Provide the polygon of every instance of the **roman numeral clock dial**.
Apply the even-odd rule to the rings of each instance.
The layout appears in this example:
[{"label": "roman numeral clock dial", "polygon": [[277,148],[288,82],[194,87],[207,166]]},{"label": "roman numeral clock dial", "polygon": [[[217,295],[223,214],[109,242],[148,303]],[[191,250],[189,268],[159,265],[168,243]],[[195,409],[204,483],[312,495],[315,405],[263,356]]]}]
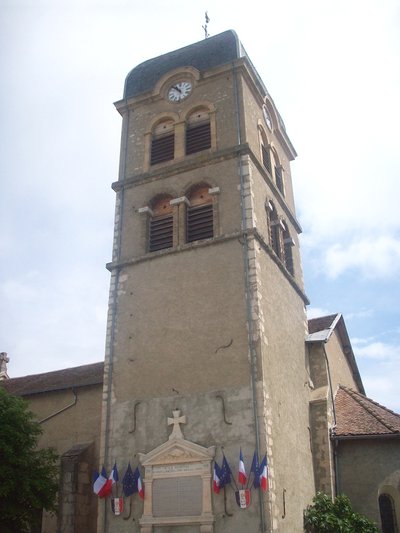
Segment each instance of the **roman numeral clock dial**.
[{"label": "roman numeral clock dial", "polygon": [[192,90],[192,83],[189,81],[182,81],[177,83],[170,87],[168,91],[168,97],[169,101],[174,102],[179,102],[183,100],[189,96]]}]

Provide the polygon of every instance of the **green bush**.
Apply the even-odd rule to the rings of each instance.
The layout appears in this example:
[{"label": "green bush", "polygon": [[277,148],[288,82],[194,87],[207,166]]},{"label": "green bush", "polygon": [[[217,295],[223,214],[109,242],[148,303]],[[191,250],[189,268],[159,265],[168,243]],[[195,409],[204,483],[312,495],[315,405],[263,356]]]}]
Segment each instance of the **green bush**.
[{"label": "green bush", "polygon": [[58,487],[58,458],[52,449],[37,449],[37,441],[43,430],[29,410],[27,402],[9,394],[0,385],[0,533],[23,533],[28,532],[38,524],[42,510],[55,511],[56,499]]},{"label": "green bush", "polygon": [[304,514],[304,519],[305,531],[312,533],[377,533],[378,529],[369,519],[353,511],[349,498],[345,495],[339,495],[332,501],[331,497],[325,494],[319,492],[313,499],[313,504],[308,506]]}]

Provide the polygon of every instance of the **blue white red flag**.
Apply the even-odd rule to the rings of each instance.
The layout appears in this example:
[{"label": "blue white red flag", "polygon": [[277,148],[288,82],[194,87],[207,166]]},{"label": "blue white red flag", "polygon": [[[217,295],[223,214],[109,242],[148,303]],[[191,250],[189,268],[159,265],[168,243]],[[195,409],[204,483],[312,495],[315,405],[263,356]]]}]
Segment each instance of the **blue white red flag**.
[{"label": "blue white red flag", "polygon": [[[118,481],[118,473],[116,463],[114,463],[114,465],[108,478],[106,482],[103,486],[101,490],[98,494],[100,498],[105,498],[111,495],[113,485]],[[105,474],[105,469],[104,472]]]},{"label": "blue white red flag", "polygon": [[97,472],[99,471],[95,471],[93,478],[93,492],[97,495],[99,496],[102,489],[106,483],[107,481],[107,475],[104,467],[103,465],[101,473]]},{"label": "blue white red flag", "polygon": [[94,493],[98,495],[101,498],[105,498],[109,496],[111,492],[112,483],[108,477],[107,479],[107,475],[104,465],[99,475],[96,471],[95,475],[93,487]]},{"label": "blue white red flag", "polygon": [[244,464],[242,452],[241,447],[240,450],[239,464],[238,475],[238,481],[243,487],[246,483],[247,479],[247,477]]},{"label": "blue white red flag", "polygon": [[140,473],[139,468],[137,467],[134,473],[134,476],[136,480],[137,491],[141,499],[144,500],[144,487]]},{"label": "blue white red flag", "polygon": [[220,484],[221,482],[221,469],[218,464],[215,461],[214,463],[213,482],[213,489],[214,493],[219,494],[221,486]]},{"label": "blue white red flag", "polygon": [[267,460],[265,455],[264,457],[259,468],[259,481],[261,488],[264,493],[268,488],[268,473]]}]

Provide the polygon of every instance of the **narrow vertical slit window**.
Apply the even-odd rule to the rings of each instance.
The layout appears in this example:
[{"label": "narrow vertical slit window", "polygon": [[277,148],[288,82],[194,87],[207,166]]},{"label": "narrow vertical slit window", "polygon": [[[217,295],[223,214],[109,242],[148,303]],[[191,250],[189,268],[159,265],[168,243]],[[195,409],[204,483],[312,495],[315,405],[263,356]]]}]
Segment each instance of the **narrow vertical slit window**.
[{"label": "narrow vertical slit window", "polygon": [[149,251],[152,252],[172,247],[173,245],[173,208],[170,204],[171,197],[167,196],[155,202],[153,209],[153,215],[150,220],[149,227]]},{"label": "narrow vertical slit window", "polygon": [[171,120],[167,120],[162,122],[155,127],[152,134],[151,153],[150,161],[151,165],[174,159],[174,122]]},{"label": "narrow vertical slit window", "polygon": [[214,236],[213,221],[213,197],[208,193],[209,186],[201,186],[193,191],[189,196],[190,206],[187,207],[186,234],[186,238],[187,242],[191,242],[204,239],[211,238]]},{"label": "narrow vertical slit window", "polygon": [[211,130],[209,112],[207,109],[201,109],[190,115],[187,121],[186,128],[186,155],[188,155],[211,148]]}]

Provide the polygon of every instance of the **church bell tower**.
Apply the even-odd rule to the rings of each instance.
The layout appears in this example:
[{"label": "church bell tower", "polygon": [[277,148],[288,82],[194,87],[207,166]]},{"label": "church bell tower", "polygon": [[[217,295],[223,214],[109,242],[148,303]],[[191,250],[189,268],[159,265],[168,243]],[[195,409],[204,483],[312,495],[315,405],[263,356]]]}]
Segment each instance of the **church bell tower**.
[{"label": "church bell tower", "polygon": [[[304,339],[306,327],[305,303],[298,237],[301,230],[295,214],[290,164],[296,155],[276,106],[234,31],[228,31],[147,61],[134,68],[126,78],[123,99],[115,104],[123,119],[119,179],[112,186],[117,195],[112,263],[107,264],[111,274],[102,419],[102,457],[108,470],[116,460],[121,476],[129,462],[140,465],[145,484],[145,501],[136,500],[129,520],[114,516],[107,505],[99,510],[98,531],[156,533],[234,533],[268,531],[295,533],[303,531],[302,513],[314,493],[309,433],[306,358]],[[268,459],[269,490],[252,489],[250,505],[240,509],[230,486],[217,495],[212,492],[213,460],[220,464],[224,454],[236,479],[240,448],[248,475],[254,452]]]}]

